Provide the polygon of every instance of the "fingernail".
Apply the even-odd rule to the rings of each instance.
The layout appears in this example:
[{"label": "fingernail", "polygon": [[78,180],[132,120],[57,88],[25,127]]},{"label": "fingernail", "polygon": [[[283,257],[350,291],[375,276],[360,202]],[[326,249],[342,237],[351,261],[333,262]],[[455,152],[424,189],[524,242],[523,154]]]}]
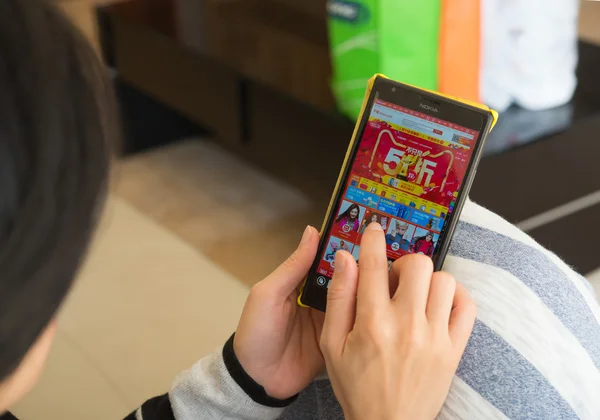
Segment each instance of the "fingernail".
[{"label": "fingernail", "polygon": [[301,245],[309,241],[312,235],[312,229],[308,225],[304,231],[300,244]]},{"label": "fingernail", "polygon": [[382,228],[380,224],[376,222],[372,222],[367,226],[367,230],[382,231]]},{"label": "fingernail", "polygon": [[340,273],[344,272],[347,262],[345,256],[342,252],[338,251],[335,256],[335,263],[334,261],[335,267],[335,271],[339,272]]}]

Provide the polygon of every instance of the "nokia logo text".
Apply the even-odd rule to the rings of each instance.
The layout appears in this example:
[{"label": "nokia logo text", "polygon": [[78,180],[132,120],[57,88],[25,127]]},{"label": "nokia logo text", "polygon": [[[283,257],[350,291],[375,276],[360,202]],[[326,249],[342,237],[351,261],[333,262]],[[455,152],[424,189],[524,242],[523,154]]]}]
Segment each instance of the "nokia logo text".
[{"label": "nokia logo text", "polygon": [[429,105],[423,104],[422,103],[418,105],[420,106],[418,107],[434,112],[439,112],[439,109],[435,107]]}]

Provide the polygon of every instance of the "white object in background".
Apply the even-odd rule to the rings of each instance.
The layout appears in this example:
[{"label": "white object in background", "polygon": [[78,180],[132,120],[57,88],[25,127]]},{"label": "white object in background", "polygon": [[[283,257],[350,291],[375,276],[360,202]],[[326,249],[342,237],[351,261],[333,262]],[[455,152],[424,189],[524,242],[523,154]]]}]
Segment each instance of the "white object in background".
[{"label": "white object in background", "polygon": [[515,103],[529,110],[538,110],[547,109],[565,104],[572,98],[577,82],[575,73],[578,56],[578,20],[579,0],[482,0],[482,58],[481,89],[483,102],[500,111]]},{"label": "white object in background", "polygon": [[484,103],[500,112],[505,111],[514,100],[512,93],[510,77],[505,77],[509,72],[509,61],[507,57],[511,54],[510,33],[512,20],[508,19],[510,15],[511,5],[515,0],[482,0],[481,36],[482,60],[481,64],[480,83],[481,98]]}]

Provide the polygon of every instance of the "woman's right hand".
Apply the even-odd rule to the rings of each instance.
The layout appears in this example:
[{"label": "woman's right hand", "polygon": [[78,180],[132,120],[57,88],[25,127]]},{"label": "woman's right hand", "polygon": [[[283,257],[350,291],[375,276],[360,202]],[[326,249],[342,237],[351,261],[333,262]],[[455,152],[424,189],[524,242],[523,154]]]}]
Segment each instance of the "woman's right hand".
[{"label": "woman's right hand", "polygon": [[[378,223],[370,223],[361,241],[359,268],[349,253],[340,250],[336,255],[335,272],[328,291],[327,310],[321,344],[332,386],[347,420],[375,419],[431,420],[438,414],[448,394],[451,382],[465,348],[474,324],[476,309],[466,290],[455,282],[452,276],[444,272],[433,273],[433,266],[430,258],[418,255],[405,256],[394,263],[391,273],[388,273],[384,232]],[[393,282],[398,281],[397,290],[390,290],[390,277]]]}]

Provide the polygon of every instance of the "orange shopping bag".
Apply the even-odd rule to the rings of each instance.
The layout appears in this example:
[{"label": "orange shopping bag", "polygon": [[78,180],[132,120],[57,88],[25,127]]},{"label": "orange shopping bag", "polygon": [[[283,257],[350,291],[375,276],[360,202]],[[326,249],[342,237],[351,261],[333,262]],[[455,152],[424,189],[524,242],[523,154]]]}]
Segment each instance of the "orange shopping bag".
[{"label": "orange shopping bag", "polygon": [[480,78],[481,21],[481,9],[480,0],[441,0],[439,58],[439,92],[464,99],[476,101],[480,100],[479,88]]}]

